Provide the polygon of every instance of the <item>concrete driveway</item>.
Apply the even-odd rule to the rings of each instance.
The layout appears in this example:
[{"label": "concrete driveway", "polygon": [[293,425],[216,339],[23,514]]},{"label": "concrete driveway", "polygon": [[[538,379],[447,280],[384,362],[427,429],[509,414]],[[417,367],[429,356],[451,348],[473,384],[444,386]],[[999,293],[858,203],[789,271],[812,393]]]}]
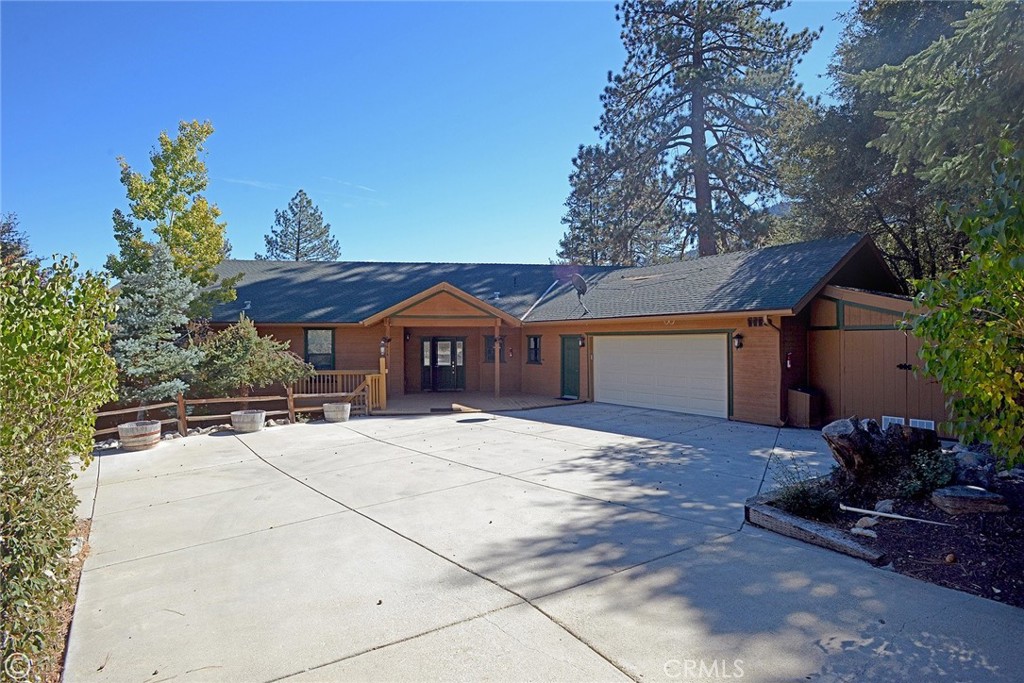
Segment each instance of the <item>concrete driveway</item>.
[{"label": "concrete driveway", "polygon": [[248,435],[225,433],[164,442],[154,451],[100,456],[76,485],[94,522],[69,647],[65,681],[367,681],[438,680],[669,681],[732,678],[753,681],[1020,680],[1019,634],[1024,630],[1024,611],[923,583],[744,525],[743,500],[772,484],[772,470],[796,461],[817,469],[830,464],[817,433],[589,403],[503,415],[472,414],[356,419],[348,423],[295,425]]}]

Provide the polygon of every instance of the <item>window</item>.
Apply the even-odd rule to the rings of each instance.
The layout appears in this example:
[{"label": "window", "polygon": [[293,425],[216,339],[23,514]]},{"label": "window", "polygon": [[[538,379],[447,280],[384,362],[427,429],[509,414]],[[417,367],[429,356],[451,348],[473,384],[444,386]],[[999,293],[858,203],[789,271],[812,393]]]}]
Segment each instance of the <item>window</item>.
[{"label": "window", "polygon": [[542,362],[541,355],[541,336],[527,336],[527,363],[539,364]]},{"label": "window", "polygon": [[[486,335],[484,338],[484,363],[494,363],[494,343],[495,337],[492,335]],[[505,341],[504,337],[499,337],[499,346],[500,362],[505,363],[506,361],[505,348]]]},{"label": "window", "polygon": [[334,329],[305,329],[305,361],[311,364],[317,370],[333,370],[335,366],[334,349]]}]

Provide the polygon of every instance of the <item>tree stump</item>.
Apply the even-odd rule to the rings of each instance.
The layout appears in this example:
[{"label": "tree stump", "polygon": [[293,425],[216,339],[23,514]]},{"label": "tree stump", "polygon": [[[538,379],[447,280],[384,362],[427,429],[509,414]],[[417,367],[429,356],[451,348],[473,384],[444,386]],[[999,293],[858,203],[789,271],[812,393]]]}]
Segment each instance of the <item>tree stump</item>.
[{"label": "tree stump", "polygon": [[871,476],[884,474],[884,470],[908,461],[913,454],[923,451],[932,451],[941,448],[936,431],[893,424],[883,432],[876,421],[872,419],[861,420],[853,415],[851,418],[834,421],[822,429],[822,435],[829,447],[836,462],[855,480],[862,480]]}]

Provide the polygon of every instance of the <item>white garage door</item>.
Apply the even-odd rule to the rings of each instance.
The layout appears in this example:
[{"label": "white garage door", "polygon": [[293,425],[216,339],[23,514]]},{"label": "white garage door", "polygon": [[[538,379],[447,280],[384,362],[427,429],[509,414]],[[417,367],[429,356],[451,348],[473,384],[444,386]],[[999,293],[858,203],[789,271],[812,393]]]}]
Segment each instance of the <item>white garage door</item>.
[{"label": "white garage door", "polygon": [[674,335],[600,336],[594,338],[593,350],[595,401],[600,402],[721,417],[728,417],[728,337],[723,334],[678,334]]}]

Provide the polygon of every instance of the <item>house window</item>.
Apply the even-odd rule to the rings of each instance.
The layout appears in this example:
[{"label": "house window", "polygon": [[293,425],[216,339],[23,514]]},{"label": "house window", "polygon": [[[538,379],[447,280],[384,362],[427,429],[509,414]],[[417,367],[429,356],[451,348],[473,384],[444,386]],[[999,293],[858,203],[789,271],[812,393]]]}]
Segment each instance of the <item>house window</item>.
[{"label": "house window", "polygon": [[[492,335],[486,335],[484,338],[484,363],[494,363],[494,345],[495,337]],[[505,350],[505,341],[504,337],[499,337],[499,346],[500,362],[505,363],[506,361]]]},{"label": "house window", "polygon": [[305,361],[310,364],[317,370],[333,370],[335,366],[334,349],[334,329],[305,329]]},{"label": "house window", "polygon": [[539,364],[542,362],[541,357],[541,336],[527,336],[527,363]]}]

